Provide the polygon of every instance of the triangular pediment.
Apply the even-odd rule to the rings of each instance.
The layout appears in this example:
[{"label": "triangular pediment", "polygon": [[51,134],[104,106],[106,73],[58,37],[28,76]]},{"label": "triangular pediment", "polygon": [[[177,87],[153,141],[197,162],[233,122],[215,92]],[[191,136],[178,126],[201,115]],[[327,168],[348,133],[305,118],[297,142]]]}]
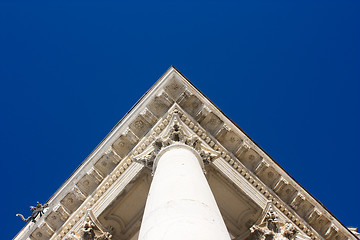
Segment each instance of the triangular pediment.
[{"label": "triangular pediment", "polygon": [[[229,231],[233,239],[247,239],[252,237],[252,226],[264,227],[265,216],[271,211],[276,214],[284,226],[290,226],[296,230],[296,239],[332,239],[337,240],[356,239],[354,235],[346,228],[313,197],[287,173],[250,138],[174,67],[170,68],[121,120],[48,202],[48,208],[44,215],[35,222],[28,223],[14,239],[65,239],[79,230],[89,216],[102,234],[108,231],[117,239],[136,239],[152,177],[154,154],[157,148],[164,147],[168,141],[176,141],[196,149],[204,159],[203,166],[208,181]],[[161,145],[156,144],[161,140]]]}]

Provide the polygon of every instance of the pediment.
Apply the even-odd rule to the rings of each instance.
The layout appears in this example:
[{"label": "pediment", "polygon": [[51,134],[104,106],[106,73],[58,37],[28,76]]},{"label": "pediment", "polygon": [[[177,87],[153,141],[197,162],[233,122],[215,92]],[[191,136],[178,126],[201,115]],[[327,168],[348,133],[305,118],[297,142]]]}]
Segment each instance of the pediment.
[{"label": "pediment", "polygon": [[36,240],[53,239],[64,239],[79,230],[89,214],[98,222],[102,232],[109,231],[116,240],[137,239],[147,195],[152,179],[153,153],[156,148],[153,143],[160,139],[165,142],[171,137],[173,125],[178,124],[182,130],[183,144],[193,144],[194,137],[201,147],[200,151],[212,161],[204,162],[204,171],[227,227],[233,239],[246,239],[251,237],[253,226],[262,226],[270,208],[279,218],[283,224],[290,224],[297,230],[297,239],[332,239],[337,240],[356,239],[354,235],[347,229],[287,173],[250,138],[180,73],[172,66],[123,118],[55,194],[51,198],[48,202],[49,207],[43,216],[35,223],[29,222],[14,239],[32,239]]}]

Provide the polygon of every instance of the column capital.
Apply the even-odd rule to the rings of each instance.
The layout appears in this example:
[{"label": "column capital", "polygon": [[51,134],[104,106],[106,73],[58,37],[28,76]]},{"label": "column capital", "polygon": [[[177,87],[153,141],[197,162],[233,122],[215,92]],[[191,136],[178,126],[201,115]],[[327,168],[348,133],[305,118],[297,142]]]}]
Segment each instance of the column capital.
[{"label": "column capital", "polygon": [[164,146],[155,155],[152,168],[156,170],[150,188],[144,211],[143,220],[140,229],[139,240],[155,240],[159,239],[172,240],[192,239],[207,240],[230,240],[229,234],[208,183],[203,173],[204,159],[202,156],[202,148],[196,148],[196,141],[189,142],[171,141],[171,144],[167,145],[163,142]]},{"label": "column capital", "polygon": [[178,114],[178,112],[175,108],[172,117],[167,127],[153,142],[149,147],[139,154],[134,157],[134,161],[142,164],[146,167],[152,169],[152,173],[154,174],[156,168],[158,156],[161,156],[168,149],[172,147],[183,147],[193,151],[198,158],[201,166],[204,171],[204,166],[213,162],[216,158],[220,157],[220,152],[216,151],[209,147],[207,147],[197,135],[183,123]]}]

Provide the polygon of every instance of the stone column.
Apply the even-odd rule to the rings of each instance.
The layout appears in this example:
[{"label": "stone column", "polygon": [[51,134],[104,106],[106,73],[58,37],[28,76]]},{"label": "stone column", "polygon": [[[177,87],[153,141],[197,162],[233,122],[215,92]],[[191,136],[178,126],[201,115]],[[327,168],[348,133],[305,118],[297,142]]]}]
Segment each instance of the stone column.
[{"label": "stone column", "polygon": [[174,144],[164,149],[159,153],[154,162],[154,177],[150,189],[145,208],[142,224],[140,229],[139,240],[225,240],[230,240],[230,237],[202,169],[202,160],[199,154],[194,150],[188,146],[181,144]]}]

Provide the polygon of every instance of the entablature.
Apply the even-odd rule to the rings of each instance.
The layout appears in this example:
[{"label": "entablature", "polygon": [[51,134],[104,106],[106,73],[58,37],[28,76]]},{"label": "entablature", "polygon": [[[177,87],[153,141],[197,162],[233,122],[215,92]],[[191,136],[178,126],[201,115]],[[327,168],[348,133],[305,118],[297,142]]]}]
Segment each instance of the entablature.
[{"label": "entablature", "polygon": [[293,179],[250,138],[174,68],[170,68],[124,117],[75,172],[53,196],[49,201],[49,209],[37,223],[29,223],[14,239],[25,239],[30,238],[35,240],[52,239],[63,239],[71,230],[80,227],[79,222],[90,208],[98,217],[110,202],[113,197],[120,193],[144,167],[140,162],[145,158],[140,155],[146,153],[149,157],[154,151],[154,147],[149,151],[159,137],[164,138],[164,133],[168,134],[169,128],[174,126],[172,119],[177,116],[176,122],[186,129],[187,135],[183,143],[197,149],[195,141],[200,142],[202,147],[215,156],[210,157],[213,167],[246,194],[259,206],[263,208],[270,202],[300,231],[313,240],[318,239],[332,239],[337,240],[356,239],[353,235],[338,221],[315,199]]}]

